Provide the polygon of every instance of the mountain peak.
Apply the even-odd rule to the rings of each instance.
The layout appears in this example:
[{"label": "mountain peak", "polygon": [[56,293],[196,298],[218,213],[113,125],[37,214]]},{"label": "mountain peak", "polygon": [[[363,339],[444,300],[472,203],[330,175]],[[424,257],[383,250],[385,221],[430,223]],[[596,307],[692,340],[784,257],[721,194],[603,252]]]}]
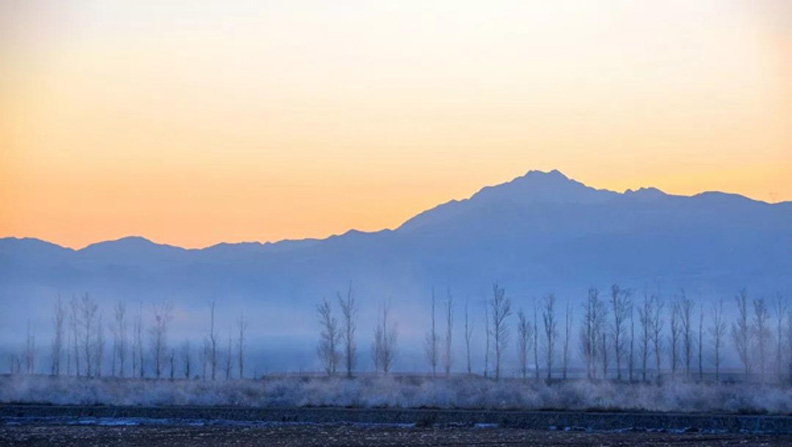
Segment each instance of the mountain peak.
[{"label": "mountain peak", "polygon": [[516,203],[535,203],[539,202],[552,203],[597,203],[609,199],[614,193],[610,191],[598,190],[571,179],[556,169],[548,172],[535,170],[528,171],[527,173],[508,182],[493,186],[483,188],[472,196],[470,200],[493,201],[504,201]]}]

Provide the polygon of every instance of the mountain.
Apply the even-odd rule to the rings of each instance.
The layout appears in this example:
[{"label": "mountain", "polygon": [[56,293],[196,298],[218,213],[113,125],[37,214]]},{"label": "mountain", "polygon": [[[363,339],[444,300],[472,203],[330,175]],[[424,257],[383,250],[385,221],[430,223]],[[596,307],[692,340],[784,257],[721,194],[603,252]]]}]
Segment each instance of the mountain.
[{"label": "mountain", "polygon": [[384,299],[392,299],[407,338],[421,335],[427,300],[433,286],[445,297],[447,287],[459,302],[468,300],[479,308],[495,280],[505,287],[517,307],[531,305],[531,299],[552,291],[562,300],[581,298],[592,285],[604,289],[614,282],[633,289],[639,297],[647,287],[668,299],[682,288],[701,302],[731,298],[739,288],[746,287],[757,297],[792,292],[792,202],[770,204],[731,194],[709,192],[692,196],[671,195],[650,187],[622,193],[591,188],[556,172],[531,171],[509,182],[484,188],[466,200],[453,200],[417,215],[396,229],[369,233],[354,231],[324,239],[265,243],[221,244],[199,250],[156,244],[138,236],[100,243],[76,251],[35,239],[0,238],[0,303],[8,316],[0,320],[0,340],[20,334],[22,321],[30,317],[46,328],[54,296],[91,292],[102,304],[108,316],[115,300],[151,302],[166,299],[175,302],[180,311],[176,319],[181,331],[194,334],[201,332],[207,301],[215,299],[229,321],[242,310],[261,325],[263,331],[281,337],[313,337],[313,311],[321,297],[332,298],[352,282],[363,316],[361,331],[367,331],[377,307]]}]

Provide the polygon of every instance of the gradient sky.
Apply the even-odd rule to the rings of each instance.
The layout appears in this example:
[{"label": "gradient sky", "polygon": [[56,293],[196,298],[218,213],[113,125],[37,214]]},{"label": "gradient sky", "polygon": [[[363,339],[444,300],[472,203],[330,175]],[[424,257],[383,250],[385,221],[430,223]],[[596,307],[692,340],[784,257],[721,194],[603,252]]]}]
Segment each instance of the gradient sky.
[{"label": "gradient sky", "polygon": [[72,247],[129,235],[142,235],[159,242],[196,248],[224,241],[322,237],[350,229],[390,229],[420,211],[450,199],[467,197],[484,185],[504,182],[531,169],[557,169],[591,186],[618,190],[653,185],[672,193],[691,194],[706,190],[725,190],[772,202],[792,199],[792,2],[785,0],[555,1],[480,1],[172,0],[0,0],[0,236],[34,236]]}]

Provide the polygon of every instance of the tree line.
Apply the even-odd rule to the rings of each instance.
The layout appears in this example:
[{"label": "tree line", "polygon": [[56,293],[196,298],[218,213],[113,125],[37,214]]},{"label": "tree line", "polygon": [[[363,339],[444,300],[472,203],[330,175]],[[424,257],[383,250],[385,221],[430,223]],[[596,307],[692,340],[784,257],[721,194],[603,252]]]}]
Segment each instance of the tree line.
[{"label": "tree line", "polygon": [[[555,294],[549,293],[532,303],[531,309],[520,308],[514,311],[512,300],[497,282],[485,302],[483,326],[478,335],[484,338],[483,367],[475,372],[471,361],[475,326],[467,300],[464,304],[463,327],[464,371],[468,374],[478,374],[498,380],[503,377],[508,349],[516,349],[516,365],[510,365],[519,377],[552,380],[570,378],[570,365],[576,361],[582,368],[582,376],[589,380],[642,381],[660,380],[664,375],[704,381],[705,371],[721,382],[725,350],[732,348],[740,362],[744,378],[755,376],[759,381],[792,379],[792,315],[781,293],[770,303],[763,297],[750,299],[746,289],[740,290],[733,300],[736,317],[731,323],[724,317],[725,301],[720,300],[708,306],[697,304],[682,288],[668,300],[647,291],[637,298],[634,290],[614,284],[603,295],[598,288],[590,288],[578,308],[581,320],[574,322],[576,306],[570,301],[560,310]],[[358,309],[350,286],[345,296],[338,292],[337,299],[340,320],[334,317],[332,303],[325,299],[317,308],[320,335],[317,353],[325,374],[337,375],[343,360],[345,376],[354,376],[357,360],[356,330]],[[439,325],[437,295],[432,288],[428,308],[430,321],[423,341],[428,373],[434,376],[451,374],[453,361],[454,300],[449,290],[441,304]],[[373,369],[387,375],[397,354],[397,324],[390,319],[390,301],[381,305],[374,331],[371,352]],[[516,329],[516,343],[511,347],[512,329]]]},{"label": "tree line", "polygon": [[[427,374],[450,376],[454,370],[500,380],[507,370],[524,379],[560,380],[571,378],[570,365],[580,365],[578,376],[591,380],[644,381],[660,380],[664,375],[703,380],[706,371],[720,382],[727,349],[740,361],[742,375],[762,381],[792,379],[792,312],[780,294],[770,303],[764,297],[750,298],[746,289],[740,290],[732,301],[735,318],[727,322],[724,299],[705,307],[697,303],[682,289],[667,300],[645,290],[639,298],[633,290],[614,284],[604,294],[592,287],[577,306],[570,299],[561,309],[553,292],[516,309],[505,289],[496,283],[485,301],[483,312],[471,312],[468,300],[464,302],[461,326],[463,338],[461,347],[454,348],[455,302],[449,288],[439,300],[433,287],[427,307],[429,318],[423,345]],[[124,302],[117,302],[106,320],[95,299],[87,293],[66,302],[59,296],[53,305],[53,335],[49,358],[49,374],[83,377],[196,378],[211,380],[246,377],[245,358],[248,321],[241,314],[227,334],[227,344],[220,340],[216,325],[214,300],[208,304],[208,330],[196,348],[186,339],[178,347],[171,343],[168,330],[173,319],[173,306],[166,301],[152,305],[145,319],[142,302],[130,314]],[[358,326],[359,308],[351,284],[345,293],[337,292],[335,300],[323,299],[315,308],[320,337],[315,351],[325,375],[353,377],[358,370]],[[393,319],[391,300],[380,302],[370,344],[371,365],[376,373],[390,374],[398,354],[398,323]],[[36,371],[36,342],[28,323],[23,353],[10,356],[9,373],[32,374]],[[473,356],[483,357],[483,365],[474,369]],[[458,352],[465,351],[460,363],[454,369]],[[482,343],[484,352],[473,352]],[[576,310],[581,317],[575,322]]]},{"label": "tree line", "polygon": [[[148,321],[144,319],[143,303],[138,303],[135,314],[131,314],[122,300],[115,304],[109,319],[105,318],[96,300],[87,293],[80,296],[73,296],[67,303],[58,295],[53,308],[53,336],[49,357],[49,373],[54,376],[66,375],[86,378],[115,377],[169,379],[201,377],[205,380],[215,380],[223,375],[226,379],[246,377],[245,357],[248,322],[242,314],[236,321],[234,330],[229,330],[227,346],[222,348],[215,325],[215,301],[210,301],[208,332],[196,350],[187,339],[178,346],[172,344],[168,336],[174,310],[171,303],[165,301],[151,305]],[[36,370],[36,344],[28,322],[24,349],[21,355],[10,354],[8,371],[13,374],[33,374]],[[196,370],[195,354],[202,370]],[[104,358],[108,352],[111,358]],[[111,338],[108,342],[107,331]],[[110,370],[106,370],[109,362]]]}]

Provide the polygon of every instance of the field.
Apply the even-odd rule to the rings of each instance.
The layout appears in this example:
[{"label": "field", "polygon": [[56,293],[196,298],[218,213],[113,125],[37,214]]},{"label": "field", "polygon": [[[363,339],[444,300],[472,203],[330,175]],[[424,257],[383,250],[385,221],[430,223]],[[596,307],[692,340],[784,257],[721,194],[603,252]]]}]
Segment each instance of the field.
[{"label": "field", "polygon": [[787,387],[740,384],[712,384],[677,381],[655,384],[572,381],[547,384],[543,381],[506,380],[498,382],[477,377],[461,376],[444,379],[409,376],[369,376],[352,379],[308,377],[269,377],[257,380],[206,381],[194,380],[87,379],[39,376],[0,376],[0,445],[85,446],[95,445],[164,446],[188,445],[192,447],[225,445],[278,446],[325,445],[329,446],[464,445],[468,446],[531,445],[564,446],[759,446],[792,445],[792,398]]},{"label": "field", "polygon": [[213,446],[256,446],[279,447],[322,445],[327,446],[548,446],[633,446],[637,447],[662,446],[690,447],[697,446],[776,446],[791,445],[792,438],[763,435],[648,432],[602,433],[547,431],[501,428],[451,427],[403,427],[381,426],[324,425],[258,426],[191,426],[181,425],[159,426],[70,426],[25,425],[0,427],[0,445],[29,446],[79,446],[108,445],[152,447],[177,446],[206,447]]}]

